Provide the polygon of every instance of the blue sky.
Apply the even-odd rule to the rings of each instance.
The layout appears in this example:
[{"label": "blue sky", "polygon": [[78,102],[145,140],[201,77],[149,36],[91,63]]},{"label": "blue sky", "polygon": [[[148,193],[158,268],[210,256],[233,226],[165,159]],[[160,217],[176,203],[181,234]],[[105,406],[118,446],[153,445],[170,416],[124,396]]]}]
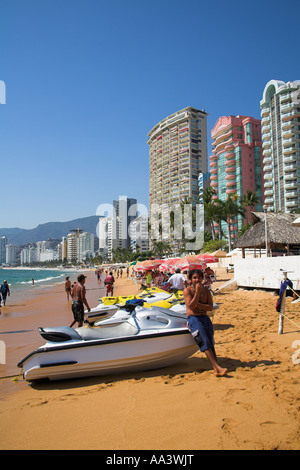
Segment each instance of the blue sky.
[{"label": "blue sky", "polygon": [[37,224],[52,221],[64,221],[96,214],[98,205],[111,202],[120,195],[137,198],[140,203],[148,205],[149,163],[147,135],[155,124],[172,113],[189,105],[208,111],[208,156],[211,149],[210,131],[221,115],[248,115],[260,118],[260,102],[265,85],[271,78],[286,81],[300,79],[299,42],[299,22],[300,4],[298,0],[274,1],[264,0],[248,2],[232,1],[180,0],[0,0],[0,79],[6,83],[6,105],[0,105],[0,148],[1,174],[0,193],[2,204],[0,227],[34,228]]}]

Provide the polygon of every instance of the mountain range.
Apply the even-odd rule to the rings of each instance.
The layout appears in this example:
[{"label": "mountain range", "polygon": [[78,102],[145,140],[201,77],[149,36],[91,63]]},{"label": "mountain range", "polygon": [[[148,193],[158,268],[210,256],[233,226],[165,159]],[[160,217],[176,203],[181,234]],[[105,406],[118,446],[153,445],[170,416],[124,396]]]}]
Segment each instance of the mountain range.
[{"label": "mountain range", "polygon": [[96,230],[99,220],[99,216],[89,216],[91,217],[80,218],[65,222],[50,222],[38,225],[35,229],[9,228],[0,228],[0,237],[4,236],[8,238],[8,243],[18,246],[50,239],[60,239],[67,236],[70,230],[76,229],[80,228],[83,232],[93,233],[96,237]]}]

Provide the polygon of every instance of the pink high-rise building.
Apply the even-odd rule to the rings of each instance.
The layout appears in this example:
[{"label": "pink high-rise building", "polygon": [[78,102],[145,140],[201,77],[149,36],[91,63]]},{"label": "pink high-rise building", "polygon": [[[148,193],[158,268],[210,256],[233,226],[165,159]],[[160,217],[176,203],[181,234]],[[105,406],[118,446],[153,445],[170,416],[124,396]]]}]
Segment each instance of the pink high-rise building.
[{"label": "pink high-rise building", "polygon": [[[211,186],[217,191],[217,195],[213,198],[225,201],[229,195],[238,195],[240,202],[249,189],[260,199],[261,203],[256,205],[256,207],[248,208],[246,218],[238,216],[232,228],[232,238],[235,239],[239,230],[250,220],[250,212],[254,210],[262,210],[263,195],[262,158],[261,121],[252,117],[244,116],[224,116],[219,118],[212,130],[211,135],[213,140],[212,147],[212,154],[210,158]],[[226,234],[227,230],[226,223],[222,224],[222,229]]]}]

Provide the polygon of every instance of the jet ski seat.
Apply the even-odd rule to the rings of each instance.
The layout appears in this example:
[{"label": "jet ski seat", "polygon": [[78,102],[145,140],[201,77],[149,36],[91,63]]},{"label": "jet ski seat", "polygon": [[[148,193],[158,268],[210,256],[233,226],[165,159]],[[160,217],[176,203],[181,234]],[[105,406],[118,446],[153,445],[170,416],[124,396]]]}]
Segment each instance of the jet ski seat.
[{"label": "jet ski seat", "polygon": [[75,330],[81,338],[85,341],[101,339],[111,339],[119,337],[129,336],[133,336],[137,334],[138,330],[136,327],[125,321],[117,325],[106,327],[94,327],[86,326],[78,328]]}]

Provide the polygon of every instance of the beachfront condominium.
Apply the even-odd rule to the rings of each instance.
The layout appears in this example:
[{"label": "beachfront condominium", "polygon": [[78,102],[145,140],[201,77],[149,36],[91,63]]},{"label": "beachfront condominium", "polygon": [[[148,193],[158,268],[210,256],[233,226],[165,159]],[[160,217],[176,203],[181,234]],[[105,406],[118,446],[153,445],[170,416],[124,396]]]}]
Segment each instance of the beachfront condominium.
[{"label": "beachfront condominium", "polygon": [[262,121],[264,188],[265,203],[270,211],[290,212],[300,208],[300,81],[286,82],[275,80],[271,80],[266,85],[263,92],[263,98],[260,103]]},{"label": "beachfront condominium", "polygon": [[98,230],[99,234],[99,250],[103,257],[107,257],[110,259],[113,257],[114,251],[119,250],[131,249],[131,231],[130,229],[131,225],[138,215],[138,209],[137,200],[133,198],[129,198],[126,196],[119,196],[119,199],[113,201],[111,213],[104,217],[100,217]]},{"label": "beachfront condominium", "polygon": [[6,262],[6,245],[8,244],[8,240],[7,237],[3,236],[1,237],[0,238],[0,265],[5,264]]},{"label": "beachfront condominium", "polygon": [[150,216],[159,207],[163,213],[163,205],[168,205],[169,208],[184,201],[190,200],[193,204],[199,203],[199,173],[206,174],[208,165],[207,158],[207,113],[203,110],[199,110],[191,107],[187,107],[165,118],[155,125],[148,134],[149,154],[149,188]]},{"label": "beachfront condominium", "polygon": [[131,223],[137,216],[138,211],[137,206],[137,200],[133,198],[129,198],[126,196],[119,196],[119,199],[113,201],[113,205],[114,211],[112,225],[112,249],[126,249],[130,248],[131,243],[130,239],[129,228]]},{"label": "beachfront condominium", "polygon": [[179,203],[186,198],[190,198],[194,203],[198,202],[199,195],[198,182],[199,172],[207,173],[207,113],[203,110],[199,110],[191,107],[187,107],[167,117],[154,126],[148,135],[149,152],[150,188],[150,212],[152,204],[170,204]]},{"label": "beachfront condominium", "polygon": [[[231,227],[232,231],[231,236],[233,240],[237,238],[238,230],[242,228],[245,223],[250,220],[250,210],[262,210],[262,160],[261,121],[252,117],[244,116],[224,116],[219,118],[211,132],[212,140],[212,154],[210,157],[211,187],[216,190],[216,195],[212,198],[224,201],[230,196],[237,196],[241,202],[248,190],[255,194],[260,201],[256,206],[248,208],[246,217],[238,216]],[[222,221],[222,230],[227,234],[227,224]]]}]

